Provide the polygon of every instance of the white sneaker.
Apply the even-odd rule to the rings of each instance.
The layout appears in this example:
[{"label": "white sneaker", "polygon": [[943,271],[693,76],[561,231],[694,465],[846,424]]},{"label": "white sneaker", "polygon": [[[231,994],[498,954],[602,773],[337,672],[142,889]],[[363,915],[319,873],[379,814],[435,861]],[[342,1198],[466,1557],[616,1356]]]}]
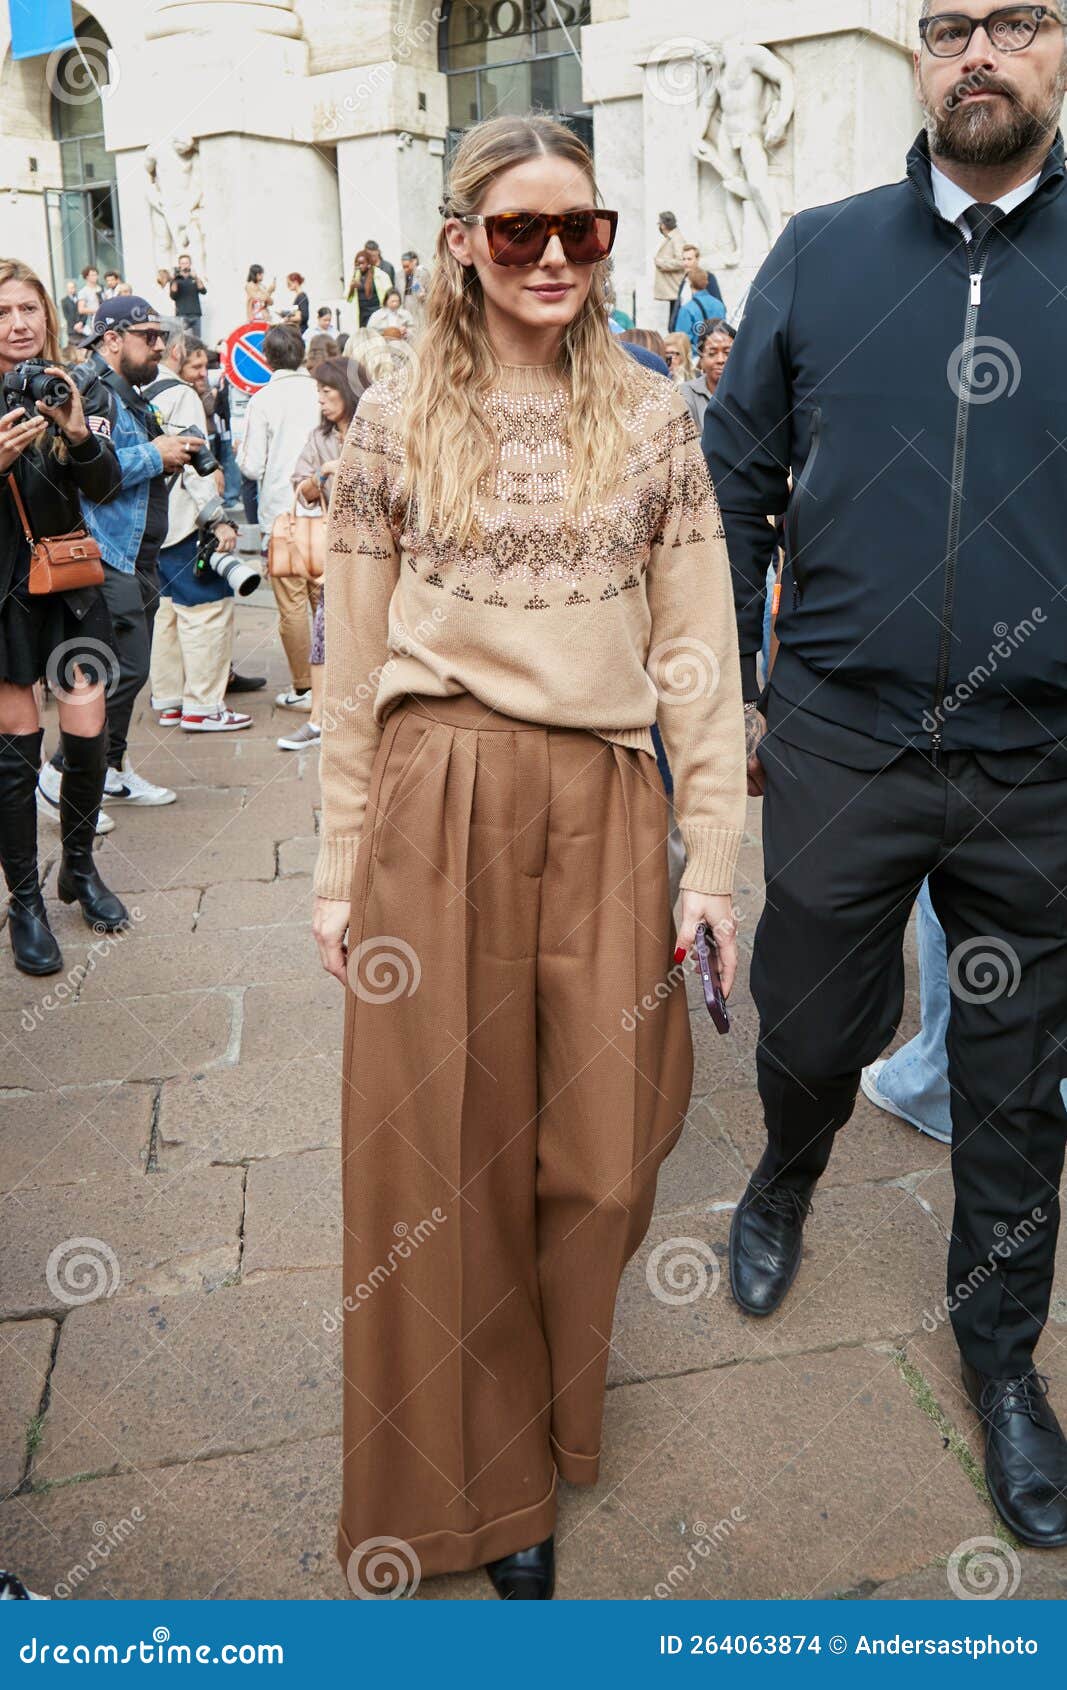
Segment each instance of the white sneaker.
[{"label": "white sneaker", "polygon": [[280,707],[303,711],[310,711],[312,703],[312,697],[310,689],[304,692],[290,691],[280,693],[276,696],[275,703]]},{"label": "white sneaker", "polygon": [[120,802],[145,807],[166,805],[175,801],[177,795],[174,791],[154,784],[136,774],[127,764],[122,770],[108,769],[105,784],[105,794],[113,802]]},{"label": "white sneaker", "polygon": [[15,1574],[6,1570],[0,1570],[0,1600],[25,1599],[35,1600],[50,1599],[40,1594],[30,1591],[19,1577]]},{"label": "white sneaker", "polygon": [[299,751],[318,746],[321,740],[321,728],[309,721],[302,725],[290,735],[279,737],[276,742],[279,749]]},{"label": "white sneaker", "polygon": [[903,1111],[879,1089],[878,1080],[888,1060],[884,1057],[862,1069],[860,1083],[862,1092],[876,1107],[905,1121],[930,1138],[947,1145],[952,1143],[951,1133],[946,1133],[917,1121]]},{"label": "white sneaker", "polygon": [[180,723],[183,731],[200,732],[234,731],[252,726],[251,716],[224,707],[210,714],[182,713]]},{"label": "white sneaker", "polygon": [[[50,763],[46,763],[39,772],[36,799],[38,817],[58,826],[60,821],[59,804],[59,796],[61,773]],[[98,812],[95,832],[98,837],[111,832],[116,824],[101,808]]]}]

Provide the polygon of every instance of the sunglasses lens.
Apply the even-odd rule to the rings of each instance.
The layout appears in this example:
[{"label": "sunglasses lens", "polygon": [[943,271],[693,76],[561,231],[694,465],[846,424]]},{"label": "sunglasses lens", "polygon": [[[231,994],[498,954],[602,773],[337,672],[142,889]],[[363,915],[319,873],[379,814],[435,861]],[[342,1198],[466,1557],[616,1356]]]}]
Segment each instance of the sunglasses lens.
[{"label": "sunglasses lens", "polygon": [[505,214],[495,217],[492,229],[490,245],[492,258],[499,264],[518,266],[537,264],[547,243],[547,231],[544,217],[519,214]]},{"label": "sunglasses lens", "polygon": [[566,256],[571,262],[581,264],[595,262],[607,255],[612,243],[612,221],[593,212],[579,212],[566,215],[561,238]]}]

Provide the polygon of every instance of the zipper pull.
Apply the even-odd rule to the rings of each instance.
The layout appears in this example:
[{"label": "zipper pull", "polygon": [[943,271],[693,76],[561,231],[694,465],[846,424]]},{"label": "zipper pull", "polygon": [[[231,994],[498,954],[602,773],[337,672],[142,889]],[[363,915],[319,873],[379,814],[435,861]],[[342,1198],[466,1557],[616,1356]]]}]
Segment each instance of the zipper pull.
[{"label": "zipper pull", "polygon": [[970,275],[970,304],[974,306],[980,305],[981,301],[981,282],[982,278],[980,273]]},{"label": "zipper pull", "polygon": [[931,760],[933,767],[940,768],[941,764],[942,740],[942,736],[939,730],[935,730],[930,736],[931,746]]}]

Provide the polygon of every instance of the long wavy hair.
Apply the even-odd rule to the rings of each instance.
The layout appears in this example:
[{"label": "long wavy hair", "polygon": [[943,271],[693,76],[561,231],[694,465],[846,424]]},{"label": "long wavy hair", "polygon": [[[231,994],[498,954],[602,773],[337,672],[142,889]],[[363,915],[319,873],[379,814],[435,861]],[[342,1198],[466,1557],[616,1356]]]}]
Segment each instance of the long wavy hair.
[{"label": "long wavy hair", "polygon": [[[463,265],[450,251],[443,226],[437,238],[425,312],[404,392],[401,411],[408,521],[462,546],[481,537],[475,502],[478,484],[493,462],[499,445],[482,405],[482,396],[499,379],[499,365],[488,334],[483,290],[475,269]],[[607,260],[594,265],[588,297],[578,314],[562,331],[557,367],[572,389],[567,433],[571,464],[564,504],[564,519],[576,522],[585,507],[607,497],[622,468],[627,445],[623,406],[634,381],[631,359],[614,344],[606,309]],[[524,117],[500,116],[474,125],[464,133],[453,159],[444,201],[445,216],[477,212],[491,183],[507,169],[538,156],[555,155],[578,167],[591,183],[594,203],[600,204],[590,152],[572,130],[550,117],[532,113]]]}]

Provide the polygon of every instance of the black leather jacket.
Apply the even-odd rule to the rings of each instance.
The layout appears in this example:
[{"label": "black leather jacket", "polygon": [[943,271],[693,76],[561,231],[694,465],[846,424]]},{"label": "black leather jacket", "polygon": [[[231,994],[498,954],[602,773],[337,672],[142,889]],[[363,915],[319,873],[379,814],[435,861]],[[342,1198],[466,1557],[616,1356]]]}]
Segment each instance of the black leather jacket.
[{"label": "black leather jacket", "polygon": [[[28,570],[29,550],[7,480],[14,475],[35,537],[58,535],[83,526],[79,498],[82,493],[98,504],[112,497],[121,484],[121,469],[110,439],[111,400],[106,388],[98,381],[81,398],[90,430],[89,437],[79,445],[67,445],[65,458],[56,457],[52,449],[57,432],[50,427],[40,446],[22,454],[6,475],[0,473],[0,603],[25,580]],[[63,595],[72,611],[79,617],[84,615],[97,589],[82,589]]]}]

